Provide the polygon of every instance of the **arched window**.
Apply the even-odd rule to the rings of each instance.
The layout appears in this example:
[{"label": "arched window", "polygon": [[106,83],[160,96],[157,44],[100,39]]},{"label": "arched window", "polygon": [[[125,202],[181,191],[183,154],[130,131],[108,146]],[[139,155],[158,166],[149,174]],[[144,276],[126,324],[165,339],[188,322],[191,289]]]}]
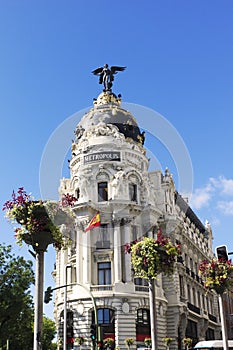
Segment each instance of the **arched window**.
[{"label": "arched window", "polygon": [[108,201],[108,182],[104,181],[105,182],[99,182],[98,185],[98,201],[100,202],[104,201]]}]

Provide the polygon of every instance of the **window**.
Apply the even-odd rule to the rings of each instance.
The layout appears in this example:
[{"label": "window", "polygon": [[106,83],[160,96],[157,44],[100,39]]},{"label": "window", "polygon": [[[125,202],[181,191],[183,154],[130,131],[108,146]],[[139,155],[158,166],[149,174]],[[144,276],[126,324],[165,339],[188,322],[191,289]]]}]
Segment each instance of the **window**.
[{"label": "window", "polygon": [[[114,339],[115,337],[115,323],[114,310],[107,308],[101,308],[97,310],[98,316],[98,324],[102,325],[101,326],[101,335],[102,339],[104,339],[110,337]],[[95,320],[94,311],[92,313],[92,324],[95,324]]]},{"label": "window", "polygon": [[110,234],[108,224],[101,224],[99,228],[99,233],[97,237],[96,246],[97,250],[98,249],[110,248]]},{"label": "window", "polygon": [[98,200],[99,202],[104,201],[108,201],[108,183],[106,182],[99,182],[98,185]]},{"label": "window", "polygon": [[193,299],[193,305],[196,305],[196,293],[195,288],[192,289]]},{"label": "window", "polygon": [[215,336],[214,329],[208,328],[206,332],[206,340],[211,340],[215,339]]},{"label": "window", "polygon": [[114,311],[110,309],[106,308],[101,308],[103,309],[98,309],[98,323],[101,324],[108,324],[113,323],[114,313]]},{"label": "window", "polygon": [[80,198],[80,190],[78,187],[75,191],[75,196],[77,200]]},{"label": "window", "polygon": [[144,340],[146,337],[150,337],[151,330],[150,327],[150,311],[147,309],[139,309],[137,310],[136,327],[136,338],[137,342],[140,342],[140,347],[145,347],[144,344]]},{"label": "window", "polygon": [[190,287],[191,286],[187,285],[188,297],[188,301],[191,302],[191,296]]},{"label": "window", "polygon": [[138,309],[137,312],[137,324],[150,325],[150,313],[148,309]]},{"label": "window", "polygon": [[111,284],[111,262],[100,262],[102,263],[98,263],[98,284],[101,285],[106,285]]},{"label": "window", "polygon": [[131,230],[131,241],[133,241],[137,240],[137,237],[138,227],[134,225],[132,225],[131,228],[132,232]]},{"label": "window", "polygon": [[197,343],[198,342],[197,333],[197,323],[191,320],[188,320],[185,336],[186,337],[188,337],[192,339],[194,343]]},{"label": "window", "polygon": [[193,271],[193,261],[191,257],[190,260],[190,270]]},{"label": "window", "polygon": [[185,293],[184,284],[183,276],[181,275],[179,275],[179,279],[180,291],[180,297],[183,298],[185,297]]},{"label": "window", "polygon": [[202,296],[202,302],[203,308],[206,312],[206,301],[204,293]]},{"label": "window", "polygon": [[132,201],[136,202],[137,200],[137,185],[132,183],[130,184],[129,185],[129,197],[130,201]]},{"label": "window", "polygon": [[134,283],[135,285],[144,286],[148,286],[148,280],[143,278],[134,278]]}]

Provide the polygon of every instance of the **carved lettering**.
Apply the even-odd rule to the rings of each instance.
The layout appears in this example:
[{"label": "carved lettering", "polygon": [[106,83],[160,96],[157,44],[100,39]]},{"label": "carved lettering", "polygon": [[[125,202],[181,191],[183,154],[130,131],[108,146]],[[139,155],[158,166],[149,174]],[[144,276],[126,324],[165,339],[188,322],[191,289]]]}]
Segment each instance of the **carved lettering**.
[{"label": "carved lettering", "polygon": [[102,161],[106,160],[109,161],[121,161],[120,152],[107,151],[105,152],[94,153],[87,155],[85,155],[84,158],[84,164],[91,162]]}]

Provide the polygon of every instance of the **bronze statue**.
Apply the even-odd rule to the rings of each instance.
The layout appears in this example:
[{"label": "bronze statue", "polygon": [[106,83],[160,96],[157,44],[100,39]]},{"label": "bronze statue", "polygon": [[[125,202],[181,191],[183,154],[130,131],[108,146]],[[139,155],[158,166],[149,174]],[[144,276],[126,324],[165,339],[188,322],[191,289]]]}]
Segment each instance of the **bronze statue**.
[{"label": "bronze statue", "polygon": [[98,75],[99,77],[99,84],[104,84],[104,90],[102,91],[111,91],[111,89],[113,84],[112,83],[114,79],[114,74],[117,74],[119,70],[120,71],[124,71],[126,67],[112,66],[109,69],[108,64],[105,64],[104,67],[100,67],[96,69],[93,71],[91,72],[95,75]]}]

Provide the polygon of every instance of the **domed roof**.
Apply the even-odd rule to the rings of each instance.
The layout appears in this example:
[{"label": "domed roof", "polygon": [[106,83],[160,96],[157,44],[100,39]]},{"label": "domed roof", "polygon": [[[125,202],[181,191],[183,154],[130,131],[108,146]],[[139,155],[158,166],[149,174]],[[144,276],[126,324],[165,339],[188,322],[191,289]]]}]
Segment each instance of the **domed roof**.
[{"label": "domed roof", "polygon": [[141,133],[136,121],[133,115],[128,111],[122,108],[121,107],[121,98],[116,96],[113,92],[102,92],[99,96],[94,102],[94,107],[90,111],[85,114],[79,123],[75,131],[76,137],[76,143],[80,139],[85,131],[101,122],[114,125],[118,128],[120,133],[124,134],[125,138],[130,138],[135,142],[143,144],[144,142],[144,133]]}]

